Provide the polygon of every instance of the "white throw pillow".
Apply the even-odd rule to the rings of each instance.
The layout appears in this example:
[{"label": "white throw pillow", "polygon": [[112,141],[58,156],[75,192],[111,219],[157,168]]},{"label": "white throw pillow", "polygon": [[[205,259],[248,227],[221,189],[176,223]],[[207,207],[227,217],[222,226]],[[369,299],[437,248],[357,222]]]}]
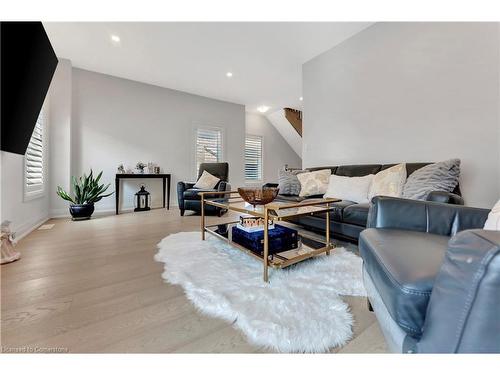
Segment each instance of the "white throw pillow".
[{"label": "white throw pillow", "polygon": [[374,177],[373,173],[369,175],[360,177],[351,177],[332,175],[330,176],[328,188],[324,198],[335,198],[352,201],[358,203],[368,203],[368,194]]},{"label": "white throw pillow", "polygon": [[214,189],[217,184],[220,180],[220,179],[205,171],[204,170],[202,174],[194,186],[194,188],[201,189]]},{"label": "white throw pillow", "polygon": [[384,195],[383,196],[397,197],[401,197],[403,192],[403,188],[407,178],[406,163],[402,163],[379,172],[374,176],[373,180],[368,197],[370,201],[374,196]]},{"label": "white throw pillow", "polygon": [[500,199],[495,205],[489,214],[484,226],[485,231],[486,230],[493,230],[500,231]]},{"label": "white throw pillow", "polygon": [[303,173],[297,175],[301,185],[301,189],[299,195],[302,197],[316,195],[321,195],[325,194],[328,186],[329,178],[331,174],[331,169],[325,169],[316,171]]}]

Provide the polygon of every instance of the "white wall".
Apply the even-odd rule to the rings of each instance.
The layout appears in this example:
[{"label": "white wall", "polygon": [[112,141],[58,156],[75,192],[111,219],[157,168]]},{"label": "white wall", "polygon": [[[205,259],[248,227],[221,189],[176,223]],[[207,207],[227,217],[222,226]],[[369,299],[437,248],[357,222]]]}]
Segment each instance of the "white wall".
[{"label": "white wall", "polygon": [[467,205],[490,207],[500,196],[499,91],[499,26],[495,23],[378,23],[303,65],[304,93],[303,161],[305,167],[337,164],[436,161],[457,157],[462,160],[461,188]]},{"label": "white wall", "polygon": [[50,118],[49,122],[51,135],[50,170],[49,190],[48,193],[50,201],[50,216],[68,215],[68,203],[60,198],[56,193],[58,185],[67,191],[70,192],[71,170],[71,134],[72,70],[71,61],[64,59],[59,59],[58,65],[52,80],[49,93],[50,97]]},{"label": "white wall", "polygon": [[[152,161],[159,163],[165,173],[171,173],[173,177],[171,203],[176,204],[176,185],[178,181],[193,181],[195,177],[195,129],[199,125],[223,128],[223,136],[224,159],[230,163],[229,180],[235,186],[241,186],[244,182],[244,159],[243,155],[245,127],[245,113],[244,106],[110,76],[73,68],[72,73],[72,94],[71,143],[72,174],[78,175],[92,168],[96,171],[103,170],[103,182],[112,183],[110,190],[114,190],[114,178],[118,164],[123,163],[132,167],[139,161],[146,162]],[[123,185],[121,193],[123,209],[133,207],[133,196],[142,182],[152,194],[152,206],[161,207],[161,181],[145,180],[130,180]],[[96,205],[96,209],[103,210],[114,209],[115,196],[104,199]]]},{"label": "white wall", "polygon": [[17,232],[17,237],[21,238],[37,226],[49,218],[49,167],[50,151],[49,153],[50,135],[50,128],[47,121],[50,117],[49,100],[46,100],[44,107],[44,121],[45,125],[43,130],[44,152],[43,156],[44,166],[44,175],[45,185],[43,195],[38,197],[25,200],[24,193],[24,155],[20,155],[12,153],[1,151],[1,210],[0,221],[11,221],[11,230]]},{"label": "white wall", "polygon": [[302,138],[297,132],[286,117],[284,109],[280,109],[276,111],[267,115],[266,117],[274,127],[280,135],[281,135],[294,151],[300,159],[302,156]]},{"label": "white wall", "polygon": [[263,182],[277,182],[278,178],[278,172],[286,163],[291,167],[301,167],[302,163],[300,158],[265,116],[259,114],[246,112],[246,134],[263,136]]}]

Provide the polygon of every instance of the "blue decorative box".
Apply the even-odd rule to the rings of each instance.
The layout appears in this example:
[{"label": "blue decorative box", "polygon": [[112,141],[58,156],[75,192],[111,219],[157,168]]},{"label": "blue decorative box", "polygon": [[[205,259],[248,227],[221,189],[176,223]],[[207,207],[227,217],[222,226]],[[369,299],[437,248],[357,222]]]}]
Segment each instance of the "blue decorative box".
[{"label": "blue decorative box", "polygon": [[[274,229],[268,230],[269,250],[269,254],[274,254],[298,248],[298,234],[296,230],[276,224]],[[247,232],[234,226],[232,228],[232,241],[256,253],[263,255],[264,243],[264,231],[252,232]]]}]

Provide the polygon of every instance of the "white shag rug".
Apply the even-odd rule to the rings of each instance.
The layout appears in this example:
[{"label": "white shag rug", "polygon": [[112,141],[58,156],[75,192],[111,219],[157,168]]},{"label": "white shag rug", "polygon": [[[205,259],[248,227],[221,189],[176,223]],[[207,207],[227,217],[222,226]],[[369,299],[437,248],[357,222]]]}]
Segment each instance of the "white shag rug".
[{"label": "white shag rug", "polygon": [[345,344],[352,336],[353,319],[348,306],[338,295],[366,296],[362,280],[362,259],[343,248],[334,249],[330,256],[321,256],[282,270],[270,270],[269,283],[263,283],[262,263],[225,242],[208,234],[206,241],[202,241],[200,232],[182,232],[165,237],[158,245],[159,250],[155,257],[156,261],[165,263],[165,270],[161,276],[168,282],[182,286],[187,296],[202,313],[231,322],[244,333],[250,343],[282,352],[325,352],[331,348]]}]

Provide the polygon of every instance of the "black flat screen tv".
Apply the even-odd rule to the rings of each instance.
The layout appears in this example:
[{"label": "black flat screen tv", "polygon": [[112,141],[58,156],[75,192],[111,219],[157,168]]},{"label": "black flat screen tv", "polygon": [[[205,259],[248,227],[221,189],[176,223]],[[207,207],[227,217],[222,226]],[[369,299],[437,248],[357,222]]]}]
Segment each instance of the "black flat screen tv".
[{"label": "black flat screen tv", "polygon": [[57,65],[58,60],[47,35],[41,22],[0,22],[0,116],[1,138],[1,150],[24,155]]}]

